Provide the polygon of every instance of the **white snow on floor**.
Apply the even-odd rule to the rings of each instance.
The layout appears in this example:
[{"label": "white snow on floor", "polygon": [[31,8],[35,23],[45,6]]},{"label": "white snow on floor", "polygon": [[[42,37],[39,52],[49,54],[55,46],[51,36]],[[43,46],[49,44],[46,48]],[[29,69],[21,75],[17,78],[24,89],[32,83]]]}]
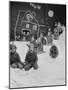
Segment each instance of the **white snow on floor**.
[{"label": "white snow on floor", "polygon": [[[63,35],[62,33],[59,39],[59,41],[54,40],[54,41],[53,43],[57,46],[59,51],[59,55],[56,59],[52,59],[49,55],[49,50],[51,46],[46,46],[46,53],[40,54],[38,56],[38,63],[39,67],[38,70],[33,70],[33,67],[30,71],[26,71],[26,72],[23,70],[18,69],[14,69],[10,68],[10,88],[29,87],[40,86],[59,85],[64,85],[65,83],[65,32],[63,32]],[[14,42],[17,47],[18,47],[17,51],[20,55],[22,61],[24,62],[25,56],[27,52],[28,48],[26,44],[29,42],[22,42],[22,41],[20,42],[16,41]]]}]

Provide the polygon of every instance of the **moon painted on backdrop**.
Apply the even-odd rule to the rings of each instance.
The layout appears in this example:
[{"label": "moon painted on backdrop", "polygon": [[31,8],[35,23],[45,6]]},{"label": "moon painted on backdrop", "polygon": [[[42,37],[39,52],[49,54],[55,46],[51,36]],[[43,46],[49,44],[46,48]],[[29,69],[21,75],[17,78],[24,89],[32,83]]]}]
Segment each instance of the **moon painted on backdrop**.
[{"label": "moon painted on backdrop", "polygon": [[48,16],[51,17],[55,16],[54,15],[54,14],[53,10],[49,10],[48,12]]}]

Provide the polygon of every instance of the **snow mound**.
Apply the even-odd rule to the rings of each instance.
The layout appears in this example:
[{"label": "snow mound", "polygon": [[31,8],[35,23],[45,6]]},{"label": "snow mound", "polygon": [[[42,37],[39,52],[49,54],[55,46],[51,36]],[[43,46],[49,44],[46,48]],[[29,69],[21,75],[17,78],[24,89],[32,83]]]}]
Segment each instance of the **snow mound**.
[{"label": "snow mound", "polygon": [[[12,88],[27,87],[41,86],[56,85],[64,85],[65,83],[65,43],[64,45],[65,41],[65,32],[64,32],[60,35],[59,40],[54,40],[53,44],[54,42],[54,46],[55,45],[57,46],[59,51],[59,55],[56,59],[52,59],[49,55],[49,51],[51,47],[52,46],[47,46],[45,47],[46,53],[40,54],[38,56],[38,64],[39,66],[38,70],[33,70],[33,68],[29,71],[25,72],[24,70],[16,69],[14,69],[10,68],[10,87]],[[27,43],[29,42],[21,42],[15,41],[14,43],[18,48],[17,47],[17,52],[18,52],[20,56],[22,61],[24,62],[25,56],[28,50],[28,48]]]}]

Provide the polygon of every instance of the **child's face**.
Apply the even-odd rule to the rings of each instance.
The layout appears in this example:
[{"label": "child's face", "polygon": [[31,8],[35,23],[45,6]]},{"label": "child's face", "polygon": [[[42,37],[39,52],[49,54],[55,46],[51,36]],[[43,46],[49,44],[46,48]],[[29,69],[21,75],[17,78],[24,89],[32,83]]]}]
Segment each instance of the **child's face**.
[{"label": "child's face", "polygon": [[31,40],[34,41],[34,37],[32,37]]},{"label": "child's face", "polygon": [[16,51],[16,50],[13,46],[12,48],[12,53],[15,53]]},{"label": "child's face", "polygon": [[27,32],[27,35],[29,35],[29,32]]},{"label": "child's face", "polygon": [[48,36],[49,35],[52,33],[48,32]]},{"label": "child's face", "polygon": [[43,34],[41,32],[40,37],[43,37]]},{"label": "child's face", "polygon": [[30,52],[32,53],[34,49],[34,46],[32,44],[30,47]]}]

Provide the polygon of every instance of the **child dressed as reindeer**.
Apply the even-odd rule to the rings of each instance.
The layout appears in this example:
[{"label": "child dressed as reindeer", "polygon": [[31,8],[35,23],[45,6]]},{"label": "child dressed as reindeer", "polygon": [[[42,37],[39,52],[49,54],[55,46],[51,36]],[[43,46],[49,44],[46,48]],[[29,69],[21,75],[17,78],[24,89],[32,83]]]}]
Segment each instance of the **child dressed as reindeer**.
[{"label": "child dressed as reindeer", "polygon": [[27,53],[25,59],[25,63],[24,67],[25,71],[27,71],[31,69],[33,67],[35,70],[38,69],[37,61],[38,61],[37,53],[34,51],[34,44],[32,43],[30,43],[28,52]]}]

